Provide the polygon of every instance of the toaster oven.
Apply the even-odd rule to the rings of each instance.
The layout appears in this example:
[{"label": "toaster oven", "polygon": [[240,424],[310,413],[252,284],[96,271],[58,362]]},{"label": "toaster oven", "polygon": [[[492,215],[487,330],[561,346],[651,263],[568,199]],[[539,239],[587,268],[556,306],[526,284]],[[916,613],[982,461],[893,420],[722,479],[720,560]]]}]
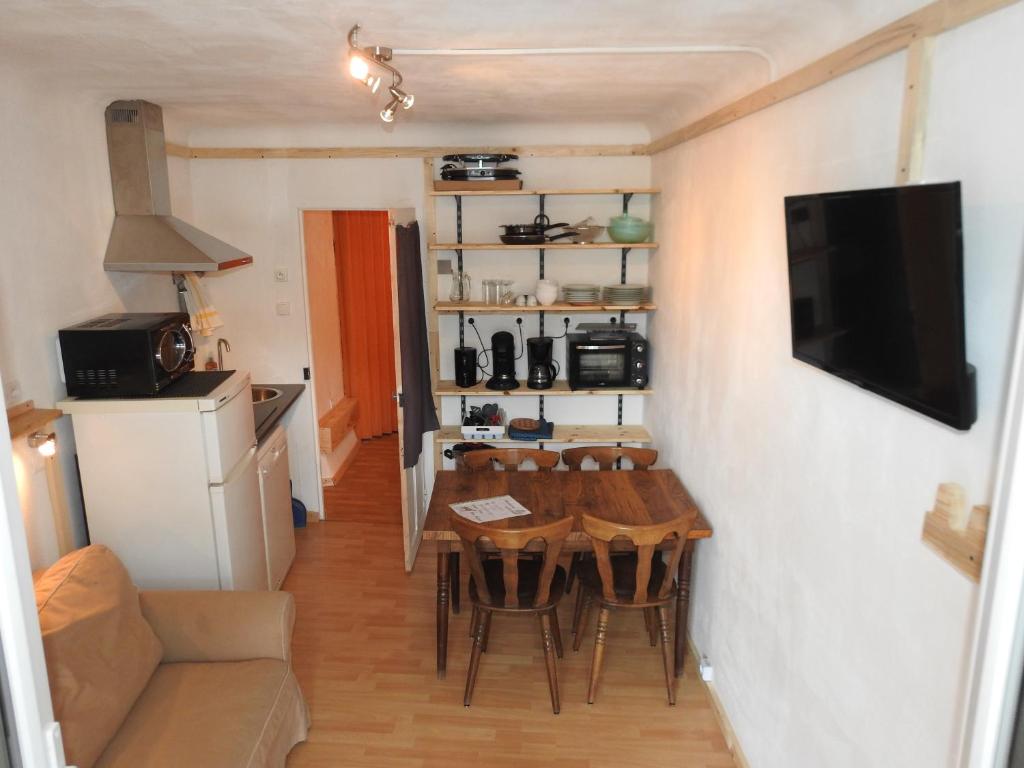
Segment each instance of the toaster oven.
[{"label": "toaster oven", "polygon": [[567,335],[568,382],[571,390],[598,388],[645,388],[649,381],[648,357],[649,345],[645,338],[638,333],[628,332],[608,333],[575,333]]},{"label": "toaster oven", "polygon": [[59,331],[58,335],[61,358],[69,396],[87,398],[155,396],[172,383],[193,369],[195,352],[188,313],[127,313],[105,315]]}]

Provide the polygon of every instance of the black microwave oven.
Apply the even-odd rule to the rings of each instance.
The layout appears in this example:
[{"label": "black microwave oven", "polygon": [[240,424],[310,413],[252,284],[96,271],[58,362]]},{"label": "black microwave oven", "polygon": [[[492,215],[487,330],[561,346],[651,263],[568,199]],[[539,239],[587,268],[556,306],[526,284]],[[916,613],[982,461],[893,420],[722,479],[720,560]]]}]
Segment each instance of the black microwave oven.
[{"label": "black microwave oven", "polygon": [[645,388],[649,381],[649,346],[645,337],[633,332],[614,333],[575,333],[567,335],[568,381],[571,390],[598,388]]},{"label": "black microwave oven", "polygon": [[123,313],[105,315],[58,331],[59,344],[68,395],[81,398],[140,397],[157,395],[169,385],[193,369],[195,352],[188,313]]}]

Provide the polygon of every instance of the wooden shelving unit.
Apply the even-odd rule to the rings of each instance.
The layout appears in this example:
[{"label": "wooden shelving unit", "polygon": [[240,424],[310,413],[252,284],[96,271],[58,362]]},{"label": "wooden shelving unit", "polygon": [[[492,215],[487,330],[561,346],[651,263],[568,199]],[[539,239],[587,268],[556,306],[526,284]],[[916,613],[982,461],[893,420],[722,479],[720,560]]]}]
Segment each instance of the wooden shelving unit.
[{"label": "wooden shelving unit", "polygon": [[[441,398],[460,397],[461,413],[466,415],[466,397],[486,397],[498,400],[507,397],[536,397],[540,417],[544,416],[544,402],[547,397],[577,397],[614,396],[618,405],[612,419],[618,423],[578,425],[555,424],[552,439],[541,441],[495,440],[494,445],[562,443],[587,444],[650,444],[651,436],[643,426],[622,424],[623,397],[651,395],[651,389],[640,390],[633,388],[570,390],[566,380],[557,380],[549,390],[532,390],[522,385],[518,389],[506,391],[487,390],[483,380],[472,388],[460,389],[452,380],[440,380],[440,342],[438,319],[441,315],[458,315],[460,336],[450,344],[465,346],[465,318],[474,315],[539,315],[540,333],[544,333],[543,324],[547,314],[617,313],[619,322],[625,322],[627,313],[648,313],[657,309],[652,301],[636,305],[574,305],[562,302],[546,306],[525,307],[504,305],[488,305],[481,302],[454,302],[438,300],[437,252],[454,252],[454,269],[463,270],[463,252],[478,251],[531,251],[539,255],[538,277],[544,277],[545,251],[618,251],[620,255],[620,283],[626,283],[627,255],[634,249],[650,253],[659,247],[655,242],[625,244],[610,242],[578,244],[558,241],[529,245],[508,245],[501,243],[462,243],[463,197],[537,197],[539,213],[544,213],[546,196],[622,196],[622,212],[627,213],[630,200],[635,194],[652,195],[661,191],[652,187],[550,188],[518,190],[433,190],[434,160],[425,158],[423,167],[426,210],[428,306],[432,309],[428,317],[428,336],[434,404],[441,417]],[[457,242],[438,242],[436,201],[439,197],[453,199],[456,207]],[[459,425],[444,425],[434,434],[435,468],[442,467],[442,445],[464,442]]]},{"label": "wooden shelving unit", "polygon": [[[515,444],[537,442],[566,443],[633,443],[650,444],[651,436],[642,425],[555,425],[552,439],[543,441],[526,441],[505,439],[481,441],[498,444]],[[441,443],[449,444],[466,441],[459,426],[442,426],[437,433],[437,440]]]},{"label": "wooden shelving unit", "polygon": [[533,314],[542,312],[564,314],[569,313],[650,312],[655,310],[656,306],[652,303],[648,302],[638,305],[626,305],[596,304],[590,305],[570,304],[562,302],[544,306],[526,306],[485,304],[481,302],[436,302],[433,306],[435,311],[442,314],[456,314],[461,313],[473,315],[478,314]]},{"label": "wooden shelving unit", "polygon": [[654,242],[631,243],[627,244],[611,242],[585,243],[566,243],[558,241],[539,244],[515,245],[500,243],[434,243],[428,245],[428,249],[434,251],[484,250],[488,251],[507,250],[527,251],[550,250],[604,250],[641,249],[652,250],[658,248],[658,244]]},{"label": "wooden shelving unit", "polygon": [[541,195],[564,196],[615,196],[629,194],[658,194],[661,189],[645,187],[606,188],[570,189],[550,188],[526,190],[474,190],[458,191],[454,190],[430,191],[428,196],[437,197],[452,197],[461,196],[465,197],[484,196],[537,196]]},{"label": "wooden shelving unit", "polygon": [[494,397],[499,398],[513,396],[542,396],[547,397],[554,396],[617,395],[648,395],[652,393],[652,389],[622,388],[599,388],[571,390],[567,381],[563,379],[557,379],[551,389],[541,390],[530,389],[523,384],[518,389],[501,391],[487,389],[483,380],[472,387],[464,388],[457,386],[453,380],[440,380],[434,391],[435,395],[444,396],[485,397]]}]

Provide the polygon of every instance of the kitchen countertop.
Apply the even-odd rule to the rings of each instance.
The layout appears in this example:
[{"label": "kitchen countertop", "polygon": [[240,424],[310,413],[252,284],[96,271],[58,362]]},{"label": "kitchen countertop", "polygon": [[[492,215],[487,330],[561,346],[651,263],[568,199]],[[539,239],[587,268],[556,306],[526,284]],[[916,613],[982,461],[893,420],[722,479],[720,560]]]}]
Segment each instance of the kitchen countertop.
[{"label": "kitchen countertop", "polygon": [[270,387],[282,390],[282,395],[274,400],[255,403],[253,405],[257,445],[261,444],[305,389],[305,384],[252,384],[253,387]]}]

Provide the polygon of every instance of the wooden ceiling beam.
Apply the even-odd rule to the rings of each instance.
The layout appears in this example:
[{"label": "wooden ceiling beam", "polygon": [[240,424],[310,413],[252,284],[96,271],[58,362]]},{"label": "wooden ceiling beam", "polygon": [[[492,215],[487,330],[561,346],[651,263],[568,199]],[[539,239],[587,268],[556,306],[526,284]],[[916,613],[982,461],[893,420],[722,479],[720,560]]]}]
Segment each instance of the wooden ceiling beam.
[{"label": "wooden ceiling beam", "polygon": [[802,93],[910,46],[916,41],[939,34],[1014,3],[1019,0],[937,0],[731,103],[688,125],[671,132],[647,145],[646,154],[652,155],[689,141],[763,109]]}]

